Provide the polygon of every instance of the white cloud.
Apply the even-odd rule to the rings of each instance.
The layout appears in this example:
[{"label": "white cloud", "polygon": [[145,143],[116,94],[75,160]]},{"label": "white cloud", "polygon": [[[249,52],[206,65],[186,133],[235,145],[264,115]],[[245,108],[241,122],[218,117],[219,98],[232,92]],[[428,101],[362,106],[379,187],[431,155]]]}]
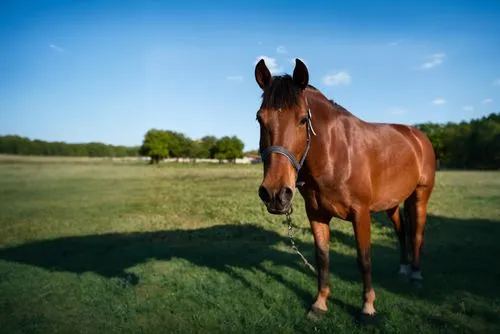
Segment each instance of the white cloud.
[{"label": "white cloud", "polygon": [[447,103],[446,99],[442,98],[438,98],[432,101],[432,103],[436,105],[443,105]]},{"label": "white cloud", "polygon": [[322,81],[325,85],[329,86],[338,85],[342,85],[342,84],[346,85],[350,84],[352,80],[350,75],[348,72],[344,71],[340,71],[340,72],[329,74],[324,76]]},{"label": "white cloud", "polygon": [[436,53],[438,54],[434,54],[428,57],[428,59],[425,63],[421,65],[421,69],[430,69],[442,64],[444,60],[445,56],[445,54],[441,53]]},{"label": "white cloud", "polygon": [[483,104],[488,104],[492,102],[493,100],[491,98],[488,98],[484,99],[480,102]]},{"label": "white cloud", "polygon": [[474,107],[469,105],[465,105],[461,108],[465,111],[473,111],[474,109]]},{"label": "white cloud", "polygon": [[409,111],[406,109],[398,107],[394,107],[389,109],[389,113],[393,115],[400,115],[408,113]]},{"label": "white cloud", "polygon": [[264,59],[265,63],[272,75],[283,72],[283,68],[279,67],[275,58],[273,58],[266,56],[259,56],[254,63],[255,66],[261,59]]},{"label": "white cloud", "polygon": [[49,47],[59,52],[65,52],[65,50],[61,47],[54,44],[49,44]]},{"label": "white cloud", "polygon": [[287,53],[287,50],[285,46],[281,45],[277,47],[276,52],[279,53],[283,54]]},{"label": "white cloud", "polygon": [[404,40],[395,40],[397,41],[393,41],[389,43],[389,46],[396,46],[400,45],[403,41]]},{"label": "white cloud", "polygon": [[226,76],[226,80],[234,82],[240,82],[244,80],[244,77],[242,76]]}]

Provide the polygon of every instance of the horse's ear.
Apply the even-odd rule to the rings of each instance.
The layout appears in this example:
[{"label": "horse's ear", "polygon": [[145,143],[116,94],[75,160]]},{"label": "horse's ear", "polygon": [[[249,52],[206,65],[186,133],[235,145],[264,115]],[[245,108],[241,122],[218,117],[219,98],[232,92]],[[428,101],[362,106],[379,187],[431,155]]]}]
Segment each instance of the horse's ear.
[{"label": "horse's ear", "polygon": [[272,79],[272,76],[270,72],[265,63],[264,59],[262,59],[256,64],[255,71],[255,78],[260,88],[263,89],[269,84]]},{"label": "horse's ear", "polygon": [[293,80],[301,89],[305,89],[307,86],[309,81],[309,77],[308,70],[306,66],[301,60],[297,58],[296,60],[296,64],[295,68],[293,72]]}]

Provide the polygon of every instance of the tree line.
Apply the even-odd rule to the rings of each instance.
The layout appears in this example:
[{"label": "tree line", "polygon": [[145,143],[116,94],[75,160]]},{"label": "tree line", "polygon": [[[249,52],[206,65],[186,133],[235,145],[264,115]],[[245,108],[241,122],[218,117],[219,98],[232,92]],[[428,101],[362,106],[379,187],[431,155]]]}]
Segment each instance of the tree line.
[{"label": "tree line", "polygon": [[51,142],[36,139],[34,140],[16,135],[0,136],[0,154],[24,155],[47,156],[89,157],[117,157],[138,156],[138,147],[117,146],[105,144],[99,142],[81,143],[69,143],[58,141]]},{"label": "tree line", "polygon": [[415,125],[427,134],[435,150],[438,166],[442,168],[465,169],[500,169],[500,113],[491,113],[493,114],[466,122],[454,123],[450,122],[443,124],[433,123],[429,122]]},{"label": "tree line", "polygon": [[[156,163],[165,158],[198,158],[234,160],[243,156],[244,143],[237,136],[226,136],[219,138],[212,136],[206,136],[198,140],[194,140],[179,132],[167,130],[151,129],[144,136],[142,145],[135,147],[109,145],[97,142],[76,144],[61,142],[51,142],[40,140],[32,140],[28,138],[15,135],[0,136],[0,153],[5,154],[59,156],[117,157],[138,156],[150,157],[152,163]],[[469,169],[500,169],[500,113],[493,113],[485,117],[457,123],[450,122],[442,124],[429,122],[416,124],[430,139],[436,153],[438,166],[442,168]]]},{"label": "tree line", "polygon": [[232,161],[243,156],[244,143],[237,136],[226,136],[219,138],[212,136],[205,136],[198,140],[194,140],[179,132],[165,130],[151,129],[145,135],[142,145],[131,147],[110,145],[98,142],[82,143],[51,142],[36,139],[34,140],[16,135],[10,135],[0,136],[0,154],[50,156],[87,157],[132,157],[139,156],[150,157],[152,163],[157,163],[164,158],[199,158],[226,160]]}]

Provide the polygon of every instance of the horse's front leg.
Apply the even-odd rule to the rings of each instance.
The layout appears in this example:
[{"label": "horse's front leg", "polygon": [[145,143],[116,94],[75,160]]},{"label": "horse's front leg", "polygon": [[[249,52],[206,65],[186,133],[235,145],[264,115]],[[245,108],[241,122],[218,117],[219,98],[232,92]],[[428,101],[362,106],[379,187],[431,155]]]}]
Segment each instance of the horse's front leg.
[{"label": "horse's front leg", "polygon": [[312,306],[308,316],[312,320],[320,320],[327,310],[327,299],[330,295],[330,290],[328,282],[329,270],[329,252],[330,232],[329,219],[319,219],[310,219],[310,223],[315,243],[316,263],[318,288],[316,298],[316,300]]}]

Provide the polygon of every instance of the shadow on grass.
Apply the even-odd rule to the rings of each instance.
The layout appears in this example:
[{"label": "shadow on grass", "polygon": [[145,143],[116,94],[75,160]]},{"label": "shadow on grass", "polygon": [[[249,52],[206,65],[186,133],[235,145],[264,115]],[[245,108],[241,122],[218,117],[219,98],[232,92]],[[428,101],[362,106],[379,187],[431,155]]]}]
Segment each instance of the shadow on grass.
[{"label": "shadow on grass", "polygon": [[[129,284],[137,284],[141,278],[126,272],[127,269],[151,259],[166,260],[177,258],[184,259],[197,266],[205,267],[226,273],[239,280],[249,288],[253,285],[231,268],[260,270],[293,291],[307,307],[313,302],[313,295],[280,275],[268,271],[261,263],[269,261],[278,266],[285,266],[308,274],[311,278],[311,284],[316,285],[315,278],[300,263],[296,254],[279,250],[275,247],[281,243],[289,244],[289,239],[259,226],[238,224],[228,224],[193,230],[177,230],[137,233],[121,233],[68,237],[33,242],[15,247],[0,249],[0,259],[32,265],[55,271],[63,271],[75,273],[93,272],[107,278],[120,277]],[[460,220],[434,216],[429,216],[422,266],[426,287],[419,297],[439,303],[453,293],[462,292],[494,300],[499,297],[500,287],[496,284],[500,279],[500,268],[498,264],[500,245],[497,239],[500,234],[500,222],[481,220]],[[394,243],[389,246],[373,243],[372,253],[375,288],[381,287],[390,292],[405,295],[414,295],[415,291],[408,284],[401,284],[397,276],[399,253],[394,232],[390,230]],[[361,278],[357,270],[355,258],[332,250],[331,257],[330,273],[344,281],[357,282],[361,285]],[[333,223],[332,243],[341,243],[353,248],[355,243],[352,235],[337,231]],[[359,309],[357,305],[347,305],[335,297],[335,286],[332,286],[333,297],[331,301],[353,316]],[[314,260],[313,244],[295,241],[309,260]],[[490,311],[486,310],[476,315],[489,321],[499,321]],[[374,216],[373,223],[391,227],[389,221],[380,216]]]}]

